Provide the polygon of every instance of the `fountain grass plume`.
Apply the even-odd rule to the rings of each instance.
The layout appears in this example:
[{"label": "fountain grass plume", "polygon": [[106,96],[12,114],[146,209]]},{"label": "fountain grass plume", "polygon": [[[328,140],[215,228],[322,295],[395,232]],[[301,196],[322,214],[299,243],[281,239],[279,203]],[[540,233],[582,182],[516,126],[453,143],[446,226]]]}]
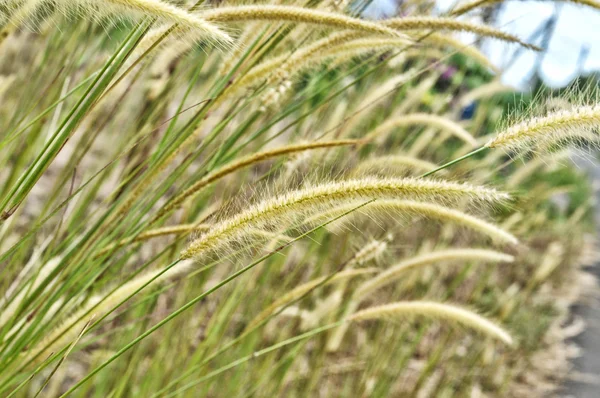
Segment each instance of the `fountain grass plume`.
[{"label": "fountain grass plume", "polygon": [[394,117],[386,121],[370,132],[362,138],[368,143],[378,137],[382,140],[389,132],[395,128],[414,125],[425,125],[434,127],[450,133],[456,137],[473,146],[477,146],[477,141],[472,135],[456,122],[446,117],[424,113],[414,113]]},{"label": "fountain grass plume", "polygon": [[600,105],[584,105],[565,110],[560,110],[549,113],[545,116],[535,117],[514,124],[502,130],[484,145],[488,148],[500,148],[510,152],[521,152],[546,147],[551,144],[568,139],[582,139],[586,140],[598,138],[597,129],[600,125]]},{"label": "fountain grass plume", "polygon": [[[358,286],[344,311],[344,318],[350,317],[359,307],[364,300],[368,298],[370,294],[379,289],[395,282],[403,276],[408,271],[431,264],[448,261],[468,261],[491,262],[514,262],[514,257],[503,253],[491,250],[474,248],[468,248],[464,249],[453,249],[441,250],[416,256],[403,261],[389,268],[385,271]],[[348,329],[349,324],[344,324],[335,330],[329,337],[326,346],[327,351],[334,352],[338,350]]]},{"label": "fountain grass plume", "polygon": [[441,250],[419,255],[400,262],[373,278],[365,282],[355,290],[355,297],[359,302],[375,291],[396,281],[406,272],[428,265],[450,261],[457,262],[455,261],[498,262],[511,263],[515,260],[513,256],[500,252],[488,249],[470,248],[461,248],[457,249],[451,249]]},{"label": "fountain grass plume", "polygon": [[454,322],[478,331],[490,337],[496,338],[508,345],[513,345],[513,338],[503,329],[493,322],[474,312],[458,306],[434,302],[424,301],[408,301],[406,302],[398,302],[369,308],[356,312],[347,319],[352,322],[358,322],[371,320],[394,319],[410,317],[423,317],[437,319]]},{"label": "fountain grass plume", "polygon": [[410,45],[412,41],[408,38],[400,37],[387,38],[383,37],[360,38],[369,34],[362,31],[340,31],[298,49],[291,53],[279,55],[262,62],[244,74],[227,89],[227,96],[238,93],[244,88],[258,85],[265,82],[269,85],[280,83],[300,73],[307,68],[318,65],[331,58],[343,58],[358,55],[375,50],[387,49]]},{"label": "fountain grass plume", "polygon": [[448,30],[473,33],[485,37],[489,37],[508,42],[515,43],[527,48],[537,51],[542,51],[539,47],[532,44],[526,43],[517,37],[492,27],[477,24],[452,18],[440,17],[412,17],[394,18],[384,21],[385,25],[398,30],[434,30],[432,31]]},{"label": "fountain grass plume", "polygon": [[[375,277],[363,283],[355,290],[351,299],[345,311],[346,316],[355,312],[363,301],[368,298],[370,294],[379,289],[395,282],[403,276],[408,271],[435,263],[447,261],[461,261],[500,262],[514,262],[514,257],[503,253],[491,250],[474,248],[468,248],[464,249],[451,249],[441,250],[430,253],[421,254],[403,261],[389,268]],[[327,343],[328,350],[332,351],[336,351],[339,347],[347,329],[347,325],[336,330]]]},{"label": "fountain grass plume", "polygon": [[[519,241],[514,235],[502,228],[490,222],[460,210],[447,207],[434,203],[409,200],[395,199],[381,199],[364,206],[359,211],[345,219],[338,221],[333,227],[342,225],[362,215],[377,219],[382,216],[387,219],[390,216],[399,216],[422,217],[433,220],[452,223],[479,233],[499,243],[516,245]],[[320,214],[315,215],[305,220],[306,225],[313,225],[327,219],[336,214],[340,214],[350,209],[352,205],[344,205]]]},{"label": "fountain grass plume", "polygon": [[448,34],[443,34],[436,32],[427,35],[422,41],[425,44],[431,44],[440,47],[449,47],[458,52],[474,60],[483,66],[488,68],[496,73],[500,73],[500,70],[490,61],[488,57],[474,46],[467,44],[453,36]]},{"label": "fountain grass plume", "polygon": [[225,32],[221,28],[197,15],[191,13],[170,3],[158,0],[55,0],[59,6],[65,7],[68,10],[78,6],[80,10],[91,15],[103,15],[121,17],[124,12],[132,12],[143,16],[154,17],[162,21],[177,24],[178,28],[180,32],[194,32],[193,35],[199,35],[206,40],[225,47],[230,47],[233,43],[233,39]]},{"label": "fountain grass plume", "polygon": [[446,202],[464,199],[480,203],[494,203],[508,200],[508,195],[491,188],[437,180],[408,178],[399,179],[387,178],[363,178],[363,179],[324,183],[289,192],[260,202],[244,211],[219,223],[196,239],[181,254],[182,259],[197,257],[212,251],[221,249],[233,241],[243,238],[248,228],[268,228],[274,225],[292,224],[294,220],[301,216],[353,201],[364,199],[409,198],[420,200],[433,199],[442,202]]},{"label": "fountain grass plume", "polygon": [[184,201],[198,193],[201,189],[225,176],[241,169],[262,161],[303,151],[354,145],[358,144],[361,140],[353,140],[342,140],[320,141],[309,143],[291,145],[270,149],[243,157],[235,161],[209,173],[200,180],[184,190],[166,204],[157,214],[154,218],[153,222],[160,219],[164,216],[180,206]]},{"label": "fountain grass plume", "polygon": [[221,7],[203,11],[198,15],[202,18],[208,21],[222,23],[260,21],[302,23],[318,25],[341,29],[356,30],[379,34],[384,34],[392,36],[399,36],[398,32],[380,23],[365,21],[360,19],[347,16],[343,14],[330,12],[295,6],[265,5],[243,5],[241,6]]}]

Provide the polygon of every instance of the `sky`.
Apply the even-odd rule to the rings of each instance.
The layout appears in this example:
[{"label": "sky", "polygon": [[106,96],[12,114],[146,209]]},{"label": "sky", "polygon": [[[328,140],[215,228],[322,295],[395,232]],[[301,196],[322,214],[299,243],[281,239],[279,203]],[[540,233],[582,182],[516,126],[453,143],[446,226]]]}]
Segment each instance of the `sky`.
[{"label": "sky", "polygon": [[544,2],[535,2],[531,1],[519,2],[512,1],[506,4],[499,15],[498,26],[504,30],[526,39],[556,13],[557,17],[556,25],[545,54],[539,55],[531,51],[522,51],[521,54],[511,66],[508,62],[516,47],[512,45],[488,41],[484,50],[494,64],[506,68],[503,75],[503,80],[507,83],[520,88],[526,87],[528,80],[534,72],[536,65],[536,57],[540,56],[539,69],[540,75],[546,84],[552,87],[563,87],[579,74],[600,70],[600,11],[587,7],[570,3]]},{"label": "sky", "polygon": [[[556,13],[557,20],[554,32],[548,44],[547,51],[543,54],[538,54],[532,51],[520,49],[517,45],[503,43],[492,39],[486,40],[482,49],[494,64],[503,69],[502,82],[526,91],[531,77],[538,66],[540,75],[546,84],[556,88],[565,86],[576,76],[583,73],[600,70],[600,11],[584,6],[571,3],[548,1],[506,1],[498,15],[497,26],[505,31],[516,35],[526,41]],[[373,17],[380,17],[386,14],[391,15],[395,9],[395,0],[377,0],[366,13]],[[456,0],[438,0],[439,11],[443,12],[454,4]],[[464,33],[461,37],[467,43],[473,42],[474,37]],[[534,41],[535,44],[540,44],[540,40]],[[518,51],[516,58],[514,52]]]}]

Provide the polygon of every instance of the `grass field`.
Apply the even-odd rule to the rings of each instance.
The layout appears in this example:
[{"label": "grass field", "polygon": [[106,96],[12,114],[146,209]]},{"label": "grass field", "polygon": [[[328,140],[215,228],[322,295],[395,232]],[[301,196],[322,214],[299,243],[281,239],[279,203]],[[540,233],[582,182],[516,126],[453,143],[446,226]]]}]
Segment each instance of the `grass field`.
[{"label": "grass field", "polygon": [[[542,50],[527,41],[466,17],[497,1],[464,2],[447,15],[434,15],[432,2],[404,1],[395,18],[374,21],[359,18],[367,3],[336,0],[258,4],[146,0],[4,0],[0,10],[0,396],[173,397],[546,396],[562,383],[574,351],[566,340],[577,330],[568,309],[592,284],[581,267],[595,259],[592,220],[593,194],[585,176],[572,162],[573,153],[596,145],[600,110],[593,86],[524,96],[499,83],[499,73],[475,44],[458,41],[458,32],[473,32],[481,39],[506,41],[527,51]],[[594,1],[576,2],[600,8]]]}]

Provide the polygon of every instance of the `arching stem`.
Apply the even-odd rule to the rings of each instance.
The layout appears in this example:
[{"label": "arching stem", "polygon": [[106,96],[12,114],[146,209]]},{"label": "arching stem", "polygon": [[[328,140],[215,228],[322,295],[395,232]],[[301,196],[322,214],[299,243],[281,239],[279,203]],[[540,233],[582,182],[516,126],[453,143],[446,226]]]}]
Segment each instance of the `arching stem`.
[{"label": "arching stem", "polygon": [[453,165],[473,156],[478,153],[482,152],[490,148],[483,146],[481,147],[472,151],[467,154],[460,157],[440,166],[439,167],[424,174],[419,177],[422,178],[427,177],[437,172]]}]

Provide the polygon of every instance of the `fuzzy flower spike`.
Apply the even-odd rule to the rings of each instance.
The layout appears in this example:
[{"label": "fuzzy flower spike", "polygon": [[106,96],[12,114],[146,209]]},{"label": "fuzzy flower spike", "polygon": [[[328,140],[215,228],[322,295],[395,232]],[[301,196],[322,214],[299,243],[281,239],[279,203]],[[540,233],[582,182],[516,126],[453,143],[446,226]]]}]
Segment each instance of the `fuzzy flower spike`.
[{"label": "fuzzy flower spike", "polygon": [[57,5],[66,9],[66,11],[75,9],[93,15],[102,15],[110,17],[114,17],[123,15],[123,13],[154,17],[159,21],[177,24],[180,33],[204,39],[219,45],[226,47],[230,47],[233,43],[233,39],[216,25],[198,16],[165,1],[156,0],[56,0]]},{"label": "fuzzy flower spike", "polygon": [[[433,199],[444,202],[468,199],[477,203],[490,203],[507,200],[510,196],[490,188],[473,186],[472,185],[426,179],[402,178],[386,178],[382,179],[372,178],[325,183],[290,192],[283,195],[267,199],[230,218],[218,223],[191,243],[181,254],[183,259],[200,257],[211,251],[222,249],[235,241],[242,242],[247,235],[248,228],[269,228],[285,219],[291,220],[322,210],[330,209],[350,201],[375,199],[396,198]],[[279,221],[273,224],[273,220]]]},{"label": "fuzzy flower spike", "polygon": [[550,113],[542,117],[536,117],[517,123],[502,131],[484,146],[490,148],[501,148],[510,152],[521,152],[549,145],[567,139],[583,140],[587,141],[597,139],[598,135],[596,130],[600,125],[600,105],[586,105]]}]

